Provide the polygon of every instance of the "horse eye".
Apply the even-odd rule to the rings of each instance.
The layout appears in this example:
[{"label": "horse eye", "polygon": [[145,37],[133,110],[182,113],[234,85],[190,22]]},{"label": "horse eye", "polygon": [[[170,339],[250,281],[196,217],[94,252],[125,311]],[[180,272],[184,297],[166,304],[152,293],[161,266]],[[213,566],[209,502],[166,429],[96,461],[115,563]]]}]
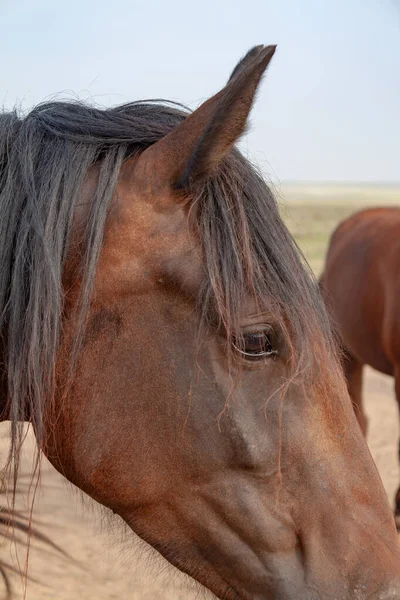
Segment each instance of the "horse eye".
[{"label": "horse eye", "polygon": [[234,346],[237,351],[248,360],[255,360],[276,355],[277,351],[273,346],[273,336],[271,335],[271,331],[260,331],[258,332],[245,332],[239,337],[235,338],[234,342]]}]

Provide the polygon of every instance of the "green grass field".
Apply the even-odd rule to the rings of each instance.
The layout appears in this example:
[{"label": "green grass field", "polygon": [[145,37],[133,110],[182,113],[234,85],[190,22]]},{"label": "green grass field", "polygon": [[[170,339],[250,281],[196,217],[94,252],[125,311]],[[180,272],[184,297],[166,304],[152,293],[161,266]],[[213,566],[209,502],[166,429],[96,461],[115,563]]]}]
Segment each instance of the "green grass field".
[{"label": "green grass field", "polygon": [[367,186],[358,185],[356,186],[312,184],[308,185],[298,185],[282,186],[279,194],[281,199],[281,214],[295,238],[316,275],[320,274],[323,268],[325,254],[330,235],[339,222],[360,209],[370,206],[400,205],[400,185],[377,186],[373,185]]}]

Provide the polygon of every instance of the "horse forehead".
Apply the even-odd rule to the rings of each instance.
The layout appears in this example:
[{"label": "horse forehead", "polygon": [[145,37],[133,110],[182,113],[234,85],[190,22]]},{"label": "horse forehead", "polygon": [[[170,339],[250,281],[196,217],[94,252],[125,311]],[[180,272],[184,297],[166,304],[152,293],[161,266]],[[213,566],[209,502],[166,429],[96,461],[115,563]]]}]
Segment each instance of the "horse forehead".
[{"label": "horse forehead", "polygon": [[191,230],[186,209],[178,205],[173,205],[167,210],[159,208],[156,203],[141,198],[134,193],[122,194],[117,190],[115,205],[111,211],[106,231],[100,266],[100,271],[108,275],[113,274],[116,280],[120,276],[141,287],[150,285],[155,279],[168,278],[196,292],[199,286],[203,271],[202,267],[201,248],[197,235]]}]

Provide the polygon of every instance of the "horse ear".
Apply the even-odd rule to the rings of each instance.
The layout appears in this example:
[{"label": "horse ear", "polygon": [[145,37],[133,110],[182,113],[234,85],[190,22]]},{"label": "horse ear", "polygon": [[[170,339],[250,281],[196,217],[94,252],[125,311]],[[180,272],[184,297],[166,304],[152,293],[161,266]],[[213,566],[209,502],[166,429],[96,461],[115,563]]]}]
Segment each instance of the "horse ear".
[{"label": "horse ear", "polygon": [[177,190],[188,189],[214,172],[246,129],[247,120],[261,79],[275,52],[276,46],[257,46],[249,51],[235,68],[226,86],[217,94],[208,100],[192,113],[177,127],[166,136],[145,151],[136,165],[146,163],[145,173],[151,177],[151,181],[146,181],[153,191],[167,187]]},{"label": "horse ear", "polygon": [[247,52],[245,56],[241,59],[232,72],[228,81],[228,83],[240,72],[244,70],[244,68],[250,64],[260,53],[264,48],[264,46],[260,45],[252,48]]}]

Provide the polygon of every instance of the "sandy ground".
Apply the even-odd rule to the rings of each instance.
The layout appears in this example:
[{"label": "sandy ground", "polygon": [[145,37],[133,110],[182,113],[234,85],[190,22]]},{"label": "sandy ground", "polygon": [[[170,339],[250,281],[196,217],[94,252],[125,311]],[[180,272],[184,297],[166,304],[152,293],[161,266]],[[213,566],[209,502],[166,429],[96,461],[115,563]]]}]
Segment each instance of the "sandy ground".
[{"label": "sandy ground", "polygon": [[[73,557],[74,561],[64,559],[39,547],[32,547],[30,555],[29,572],[32,577],[39,579],[42,583],[28,582],[26,600],[187,600],[199,598],[198,590],[193,588],[192,583],[146,547],[140,540],[134,539],[131,533],[124,531],[123,527],[90,500],[84,498],[54,470],[48,462],[44,460],[42,468],[42,479],[41,488],[36,501],[34,517],[43,523],[42,529],[47,533]],[[370,420],[369,443],[391,502],[399,479],[399,466],[397,460],[398,421],[397,408],[393,393],[393,380],[367,369],[366,378],[366,405]],[[16,576],[13,580],[16,600],[23,600],[23,584]],[[29,470],[29,462],[31,438],[28,442],[25,459],[25,470]],[[7,446],[7,431],[4,425],[0,431],[3,435],[2,448]],[[10,547],[4,546],[0,550],[3,558],[10,556]],[[20,560],[24,561],[24,552],[19,551]]]}]

